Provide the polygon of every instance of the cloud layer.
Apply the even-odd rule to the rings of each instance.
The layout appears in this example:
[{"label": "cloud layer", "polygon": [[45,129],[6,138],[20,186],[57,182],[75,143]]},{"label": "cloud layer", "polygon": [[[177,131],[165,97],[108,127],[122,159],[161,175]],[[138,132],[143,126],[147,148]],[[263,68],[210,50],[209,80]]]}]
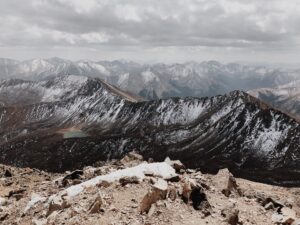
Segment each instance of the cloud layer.
[{"label": "cloud layer", "polygon": [[166,52],[175,53],[169,56],[175,60],[183,55],[188,56],[192,59],[199,54],[203,57],[211,57],[224,58],[229,54],[228,58],[245,60],[258,57],[264,57],[271,60],[287,57],[289,61],[299,52],[300,24],[300,2],[296,0],[283,1],[278,0],[150,0],[35,0],[10,0],[0,2],[1,27],[0,40],[1,56],[18,54],[18,50],[42,55],[55,54],[55,49],[59,49],[58,53],[64,49],[71,52],[77,52],[75,57],[81,57],[79,52],[83,53],[83,57],[89,54],[96,56],[103,56],[99,52],[105,53],[109,58],[119,54],[122,58],[127,55],[136,58],[144,57],[151,59]]}]

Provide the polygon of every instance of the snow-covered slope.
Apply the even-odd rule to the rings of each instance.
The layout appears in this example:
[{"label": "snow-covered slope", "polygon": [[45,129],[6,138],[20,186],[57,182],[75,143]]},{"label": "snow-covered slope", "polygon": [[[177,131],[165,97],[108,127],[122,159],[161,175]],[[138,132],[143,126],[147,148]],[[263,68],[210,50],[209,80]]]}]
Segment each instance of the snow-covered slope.
[{"label": "snow-covered slope", "polygon": [[275,88],[265,88],[257,89],[249,91],[249,94],[253,95],[255,97],[260,99],[277,108],[282,111],[287,113],[291,115],[299,120],[300,118],[300,81],[293,81],[293,82],[283,85],[281,85]]},{"label": "snow-covered slope", "polygon": [[[7,93],[7,99],[2,99],[3,105],[0,109],[0,162],[15,164],[21,166],[31,166],[54,171],[60,171],[80,167],[97,161],[123,156],[127,151],[137,150],[141,151],[145,157],[150,157],[160,160],[168,156],[181,159],[185,163],[193,167],[199,167],[208,172],[216,172],[219,168],[228,167],[237,175],[267,182],[293,182],[300,177],[299,171],[300,159],[299,142],[300,128],[298,123],[286,115],[269,107],[265,104],[243,92],[237,91],[209,98],[172,98],[161,100],[143,102],[131,95],[103,82],[98,79],[82,77],[66,76],[58,76],[47,81],[33,82],[14,80],[2,82],[0,86],[0,94]],[[11,101],[13,92],[18,101]]]},{"label": "snow-covered slope", "polygon": [[41,80],[58,75],[81,75],[100,78],[105,81],[118,87],[136,94],[148,99],[153,99],[169,97],[180,97],[193,96],[197,97],[212,96],[219,94],[223,94],[235,90],[249,90],[258,88],[273,87],[287,83],[300,78],[300,74],[299,70],[274,69],[260,66],[247,66],[233,63],[225,65],[215,61],[211,61],[199,63],[193,62],[178,64],[159,64],[145,65],[132,62],[120,61],[102,61],[96,62],[84,60],[74,62],[67,60],[56,58],[48,59],[34,59],[21,62],[4,59],[0,59],[0,79],[14,78],[32,80]]}]

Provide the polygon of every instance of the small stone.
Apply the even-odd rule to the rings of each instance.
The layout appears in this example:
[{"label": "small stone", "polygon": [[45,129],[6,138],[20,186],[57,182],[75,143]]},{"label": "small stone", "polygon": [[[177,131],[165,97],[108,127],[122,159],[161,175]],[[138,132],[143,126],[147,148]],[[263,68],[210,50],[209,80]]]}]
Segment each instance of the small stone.
[{"label": "small stone", "polygon": [[27,189],[16,189],[18,190],[13,190],[9,192],[7,196],[8,198],[12,197],[16,198],[17,201],[21,199],[22,197],[23,199],[24,193],[26,190]]},{"label": "small stone", "polygon": [[175,188],[170,188],[168,192],[168,198],[173,201],[175,201],[177,197],[177,192]]},{"label": "small stone", "polygon": [[46,225],[47,223],[47,219],[33,219],[32,222],[33,225]]},{"label": "small stone", "polygon": [[4,173],[4,177],[12,177],[12,172],[10,170],[6,169]]},{"label": "small stone", "polygon": [[188,203],[190,199],[190,197],[192,190],[190,183],[184,183],[182,189],[182,198],[185,203]]},{"label": "small stone", "polygon": [[152,204],[149,210],[147,215],[149,216],[147,217],[151,217],[154,213],[156,209],[156,208],[155,204]]},{"label": "small stone", "polygon": [[130,152],[128,153],[128,157],[133,160],[136,160],[143,161],[143,156],[139,154],[135,151]]},{"label": "small stone", "polygon": [[72,172],[64,177],[62,181],[64,182],[66,180],[70,180],[81,179],[81,178],[83,174],[83,170],[76,170]]},{"label": "small stone", "polygon": [[8,204],[8,203],[7,199],[0,197],[0,206],[7,206]]},{"label": "small stone", "polygon": [[193,169],[186,169],[185,172],[189,174],[195,173],[197,171]]},{"label": "small stone", "polygon": [[104,180],[100,181],[97,185],[97,187],[102,187],[106,188],[110,186],[112,184],[110,182]]},{"label": "small stone", "polygon": [[167,157],[164,162],[168,163],[169,165],[173,167],[176,171],[176,172],[180,172],[181,169],[185,169],[185,166],[178,160],[172,160],[168,157]]},{"label": "small stone", "polygon": [[9,214],[7,213],[3,213],[5,214],[0,214],[0,222],[6,220],[8,218]]},{"label": "small stone", "polygon": [[263,207],[267,210],[274,209],[274,206],[272,202],[270,202]]},{"label": "small stone", "polygon": [[270,204],[273,205],[274,210],[276,208],[277,208],[279,212],[284,206],[283,203],[278,202],[280,201],[277,201],[270,197],[267,197],[261,196],[262,199],[261,200],[262,207],[263,205],[267,211],[267,208],[265,207],[270,207]]},{"label": "small stone", "polygon": [[96,168],[91,166],[86,166],[88,167],[83,168],[83,173],[84,177],[89,179],[95,176],[95,175],[99,175],[97,174],[96,173],[97,169]]}]

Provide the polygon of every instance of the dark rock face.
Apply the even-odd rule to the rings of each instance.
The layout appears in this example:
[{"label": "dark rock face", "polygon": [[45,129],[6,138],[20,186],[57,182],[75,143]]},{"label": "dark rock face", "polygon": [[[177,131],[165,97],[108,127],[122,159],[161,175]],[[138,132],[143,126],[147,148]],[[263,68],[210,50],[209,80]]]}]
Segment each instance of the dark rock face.
[{"label": "dark rock face", "polygon": [[259,181],[284,185],[299,185],[300,175],[299,171],[300,159],[299,139],[300,131],[299,124],[288,116],[271,108],[265,104],[243,92],[236,91],[226,95],[207,98],[172,98],[154,101],[140,102],[138,98],[96,79],[78,78],[73,76],[55,77],[47,82],[34,82],[29,85],[17,83],[0,83],[0,95],[7,93],[11,96],[15,88],[24,88],[27,92],[18,92],[14,99],[20,99],[20,93],[36,92],[39,98],[30,103],[31,96],[25,103],[6,100],[4,106],[0,107],[0,162],[20,166],[28,166],[53,171],[61,171],[75,169],[103,160],[122,157],[128,152],[135,150],[143,154],[145,158],[153,158],[157,160],[162,160],[167,156],[179,159],[188,167],[199,168],[204,172],[216,173],[221,168],[228,167],[234,175]]}]

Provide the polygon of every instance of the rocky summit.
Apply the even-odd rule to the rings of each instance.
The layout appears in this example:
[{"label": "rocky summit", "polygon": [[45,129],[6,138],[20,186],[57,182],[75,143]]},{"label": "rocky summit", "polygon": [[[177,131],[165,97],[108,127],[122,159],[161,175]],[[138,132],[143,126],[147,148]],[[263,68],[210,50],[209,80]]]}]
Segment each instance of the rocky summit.
[{"label": "rocky summit", "polygon": [[300,189],[279,187],[258,183],[236,178],[226,169],[222,169],[215,175],[204,174],[199,171],[188,168],[179,161],[173,161],[168,158],[163,162],[149,162],[143,161],[143,157],[135,152],[131,152],[120,160],[115,160],[86,167],[82,170],[68,171],[64,173],[50,173],[35,169],[25,168],[19,168],[1,165],[0,196],[0,224],[39,225],[50,225],[63,224],[67,225],[122,224],[184,224],[188,225],[215,224],[245,225],[256,224],[272,225],[276,224],[293,225],[300,225]]}]

